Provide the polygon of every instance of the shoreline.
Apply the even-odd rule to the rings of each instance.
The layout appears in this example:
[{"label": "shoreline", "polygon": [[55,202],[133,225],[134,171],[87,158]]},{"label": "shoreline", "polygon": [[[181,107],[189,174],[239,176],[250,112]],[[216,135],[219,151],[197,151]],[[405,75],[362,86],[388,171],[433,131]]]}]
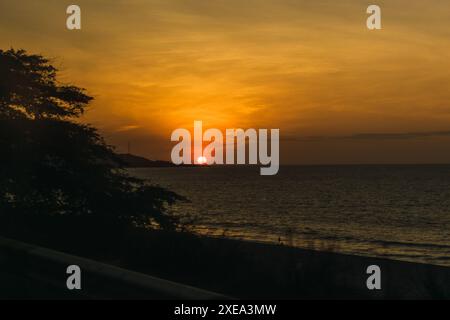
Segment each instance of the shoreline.
[{"label": "shoreline", "polygon": [[[300,292],[301,298],[350,299],[413,299],[450,298],[450,268],[445,266],[397,260],[387,258],[373,257],[296,247],[253,241],[213,237],[202,237],[202,240],[211,245],[216,241],[218,246],[232,247],[239,252],[251,258],[258,266],[260,272],[265,272],[267,277],[273,277],[271,282],[283,284],[298,298],[295,294],[296,289],[308,283],[309,287],[305,292]],[[377,265],[381,268],[382,290],[371,291],[367,289],[367,268],[372,265]],[[276,299],[276,296],[263,296],[257,298],[270,299]],[[287,295],[288,299],[294,298]]]},{"label": "shoreline", "polygon": [[[278,243],[274,240],[269,239],[265,240],[259,240],[255,238],[248,238],[240,236],[233,236],[223,235],[218,232],[215,235],[214,232],[202,232],[194,229],[189,231],[200,237],[216,239],[224,239],[234,241],[244,242],[256,245],[265,245],[279,247],[285,247],[302,250],[338,254],[342,255],[363,257],[371,259],[380,259],[385,260],[420,264],[450,268],[450,259],[443,256],[433,259],[437,262],[433,263],[425,258],[418,257],[414,259],[407,255],[401,256],[390,252],[389,245],[394,245],[412,247],[425,247],[447,248],[447,245],[400,242],[377,240],[373,240],[368,242],[364,242],[365,244],[369,243],[378,244],[378,247],[388,250],[384,254],[355,252],[348,250],[341,250],[339,245],[336,247],[329,245],[334,242],[321,239],[307,239],[307,240],[300,238],[293,240],[281,237],[278,238],[282,241]],[[441,260],[449,260],[448,264],[444,264]],[[304,245],[300,245],[296,243],[304,243]],[[272,238],[276,238],[275,234]]]},{"label": "shoreline", "polygon": [[[19,240],[80,256],[152,276],[242,299],[441,299],[450,298],[450,268],[441,266],[321,251],[232,239],[199,236],[187,233],[141,230],[129,230],[110,238],[108,236],[93,243],[95,236],[87,231],[76,246],[71,234],[26,235]],[[365,272],[370,265],[378,265],[381,269],[382,290],[368,290],[366,284],[369,275]]]}]

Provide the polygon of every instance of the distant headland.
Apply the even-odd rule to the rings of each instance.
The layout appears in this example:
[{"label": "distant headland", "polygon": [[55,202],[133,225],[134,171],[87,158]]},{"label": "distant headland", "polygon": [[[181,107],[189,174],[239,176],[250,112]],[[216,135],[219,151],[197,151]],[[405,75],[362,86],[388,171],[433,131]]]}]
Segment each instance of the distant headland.
[{"label": "distant headland", "polygon": [[176,165],[169,161],[159,160],[150,160],[144,157],[138,156],[132,154],[126,153],[122,154],[117,154],[117,155],[121,161],[122,161],[124,166],[128,168],[138,168],[161,167],[191,167],[194,165]]}]

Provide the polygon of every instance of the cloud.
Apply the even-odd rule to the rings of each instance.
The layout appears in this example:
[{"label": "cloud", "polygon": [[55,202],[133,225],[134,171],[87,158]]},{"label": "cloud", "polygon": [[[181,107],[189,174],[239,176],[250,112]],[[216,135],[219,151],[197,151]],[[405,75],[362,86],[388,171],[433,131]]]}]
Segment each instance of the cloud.
[{"label": "cloud", "polygon": [[124,125],[126,126],[122,126],[115,130],[115,132],[122,132],[129,131],[141,128],[141,126],[135,125]]},{"label": "cloud", "polygon": [[[86,88],[95,99],[82,121],[97,126],[110,143],[126,149],[127,141],[132,141],[135,151],[156,150],[167,153],[171,130],[191,126],[194,120],[204,120],[205,126],[220,128],[280,128],[281,133],[291,133],[284,141],[398,141],[407,145],[407,140],[450,135],[439,130],[449,124],[450,42],[448,27],[450,2],[441,0],[417,1],[390,0],[380,2],[384,15],[382,32],[369,32],[365,27],[366,5],[360,1],[254,0],[96,0],[80,0],[76,2],[82,9],[82,32],[68,31],[65,26],[67,2],[58,0],[22,1],[0,0],[0,48],[22,48],[51,57],[62,72],[62,81]],[[297,149],[286,150],[286,159],[298,159],[303,153]],[[356,158],[360,155],[359,146],[349,142],[348,153]],[[344,132],[370,132],[344,136],[337,136]],[[312,144],[308,147],[322,148],[326,143]],[[403,154],[398,148],[385,154]],[[306,131],[317,136],[301,137]],[[161,157],[148,151],[146,157]],[[440,151],[433,157],[442,159]]]},{"label": "cloud", "polygon": [[415,139],[432,137],[441,136],[450,136],[450,131],[431,131],[429,132],[417,132],[395,133],[360,133],[351,135],[339,136],[310,136],[300,137],[288,136],[281,139],[284,141],[319,141],[342,140],[396,140]]}]

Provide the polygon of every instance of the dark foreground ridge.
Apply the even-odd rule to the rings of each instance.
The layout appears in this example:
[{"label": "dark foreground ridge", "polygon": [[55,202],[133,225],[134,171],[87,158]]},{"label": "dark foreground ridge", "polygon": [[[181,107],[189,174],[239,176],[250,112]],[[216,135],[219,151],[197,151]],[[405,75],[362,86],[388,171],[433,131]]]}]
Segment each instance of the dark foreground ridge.
[{"label": "dark foreground ridge", "polygon": [[[62,237],[56,242],[49,238],[40,240],[35,237],[29,241],[63,251],[72,246],[69,253],[84,256],[126,269],[213,292],[241,299],[450,299],[450,268],[431,265],[295,248],[281,245],[273,245],[218,238],[201,237],[186,233],[143,231],[134,230],[125,234],[101,240],[96,232],[96,243],[87,231],[82,238],[77,238],[82,241],[75,246],[70,233],[66,239]],[[2,295],[6,298],[12,298],[11,292],[15,292],[15,297],[44,298],[48,296],[46,291],[50,283],[44,275],[57,275],[59,283],[65,284],[66,278],[65,268],[35,257],[12,251],[0,246],[1,278],[13,279],[5,275],[6,270],[20,280],[12,283],[14,291],[4,292],[8,286],[3,286]],[[123,298],[136,297],[136,292],[130,295],[118,281],[111,281],[103,276],[93,275],[88,270],[87,282],[94,292],[108,293],[108,298]],[[367,266],[376,265],[381,269],[382,290],[368,290],[366,283],[369,276],[366,272]],[[36,279],[43,279],[44,285],[31,287],[30,282],[23,280],[23,275],[34,274]],[[166,294],[143,294],[139,298],[158,299],[168,298]],[[74,298],[65,291],[59,298]]]},{"label": "dark foreground ridge", "polygon": [[[81,298],[85,299],[102,298],[132,298],[165,299],[212,300],[227,300],[229,297],[193,287],[180,284],[87,259],[5,238],[0,237],[0,277],[2,285],[0,289],[0,298]],[[83,279],[82,290],[69,291],[66,286],[66,276],[65,271],[70,265],[75,265],[81,268]]]}]

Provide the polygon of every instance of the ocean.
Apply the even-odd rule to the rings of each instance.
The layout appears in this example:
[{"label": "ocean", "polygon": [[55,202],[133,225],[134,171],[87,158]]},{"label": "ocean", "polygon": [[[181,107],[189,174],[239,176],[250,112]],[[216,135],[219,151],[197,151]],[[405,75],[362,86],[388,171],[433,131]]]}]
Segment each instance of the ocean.
[{"label": "ocean", "polygon": [[312,249],[450,266],[450,165],[351,165],[347,166],[282,166],[277,176],[259,176],[259,167],[235,166],[130,169],[131,174],[172,190],[188,198],[191,202],[174,205],[172,212],[191,224],[193,231],[206,235],[280,244]]}]

